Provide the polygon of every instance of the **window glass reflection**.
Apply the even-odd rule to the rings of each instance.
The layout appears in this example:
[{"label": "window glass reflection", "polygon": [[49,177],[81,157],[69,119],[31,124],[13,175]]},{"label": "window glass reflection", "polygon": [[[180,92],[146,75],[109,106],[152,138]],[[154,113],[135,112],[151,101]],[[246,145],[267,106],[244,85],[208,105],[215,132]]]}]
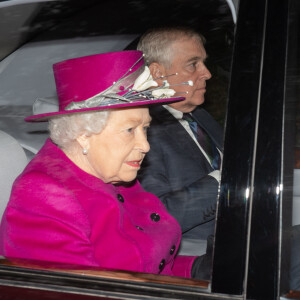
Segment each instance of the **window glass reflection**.
[{"label": "window glass reflection", "polygon": [[291,1],[290,24],[291,24],[290,31],[288,53],[288,59],[287,80],[286,84],[287,88],[287,102],[293,107],[293,111],[290,110],[288,115],[286,115],[286,119],[293,121],[293,126],[290,127],[291,137],[287,137],[285,146],[289,149],[293,149],[292,153],[293,167],[293,180],[292,184],[293,198],[292,221],[291,242],[291,259],[290,282],[290,288],[293,290],[300,290],[300,213],[300,80],[299,82],[300,74],[300,55],[299,57],[300,49],[300,34],[299,30],[300,14],[300,6],[298,1]]},{"label": "window glass reflection", "polygon": [[[67,0],[64,4],[53,2],[38,6],[22,5],[12,9],[7,8],[3,11],[6,18],[13,22],[25,11],[20,27],[12,37],[10,47],[1,50],[2,65],[0,86],[5,96],[1,97],[1,130],[12,136],[16,145],[21,144],[24,149],[20,150],[23,161],[32,161],[48,137],[47,126],[35,124],[23,124],[23,118],[31,114],[32,109],[37,113],[43,114],[57,108],[58,101],[55,97],[55,84],[51,68],[53,63],[76,57],[95,54],[99,52],[119,51],[130,47],[137,37],[152,25],[157,25],[150,11],[154,9],[153,5],[146,4],[142,1],[128,1],[127,6],[123,4],[117,10],[111,9],[111,3],[105,3],[99,8],[97,2],[93,1],[75,6],[70,10],[66,9],[69,4]],[[208,60],[201,47],[200,55],[196,54],[198,60],[186,68],[190,74],[195,66],[204,70],[200,75],[205,75],[207,80],[213,75],[209,84],[205,87],[205,80],[200,81],[202,85],[198,86],[201,94],[207,90],[206,100],[203,106],[218,126],[218,147],[213,148],[215,157],[222,158],[222,138],[227,94],[234,26],[229,8],[225,1],[219,1],[203,3],[202,10],[207,16],[199,22],[198,5],[196,1],[185,6],[182,1],[172,1],[162,2],[161,13],[167,8],[169,19],[160,25],[189,25],[204,35],[206,39],[205,48],[208,54]],[[191,207],[189,209],[194,217],[203,219],[204,227],[203,235],[205,243],[196,244],[197,256],[205,253],[206,249],[213,250],[213,240],[208,233],[213,233],[219,179],[220,159],[216,168],[212,166],[213,159],[206,153],[209,177],[207,181],[213,181],[214,190],[201,194],[199,188],[192,186],[192,196],[201,195],[205,198],[213,197],[212,203],[207,203],[207,207],[200,214]],[[147,18],[142,18],[138,21],[134,18],[128,18],[128,24],[119,28],[120,24],[114,21],[112,27],[107,25],[107,15],[102,12],[106,9],[111,11],[115,14],[108,16],[110,20],[117,20],[123,8],[129,10],[130,17],[143,13]],[[154,274],[164,274],[162,271],[168,263],[165,258],[161,257],[157,264],[158,271]],[[28,216],[31,206],[37,209],[31,212],[38,214],[39,205],[35,204],[26,206],[22,213]],[[180,247],[175,242],[168,246],[168,258]],[[149,221],[159,223],[161,216],[155,212],[151,212]],[[137,221],[134,228],[139,235],[145,230]],[[189,13],[190,21],[186,24],[182,24],[177,20],[186,20],[185,13]],[[189,232],[191,239],[200,235],[198,231]],[[59,237],[50,235],[53,239],[53,251],[57,250],[54,243]],[[175,181],[173,190],[181,189],[180,183]],[[37,233],[43,227],[30,224]],[[122,197],[117,196],[118,204],[127,202]],[[100,26],[99,15],[100,8],[102,17],[104,26]],[[219,15],[208,22],[211,13]],[[69,223],[67,218],[62,217],[66,223],[59,221],[60,225]],[[179,173],[188,173],[184,168],[180,168]],[[83,148],[82,154],[87,156],[88,150]],[[183,214],[187,221],[191,221],[187,214]],[[158,18],[159,23],[166,19],[164,14],[164,18]],[[43,234],[39,233],[35,235],[43,239]],[[64,11],[68,11],[68,19],[64,15]],[[26,258],[34,258],[25,255],[26,250],[22,255]],[[15,252],[11,252],[12,256],[20,256]],[[76,160],[73,156],[69,155],[72,161]],[[196,75],[193,84],[196,88]],[[191,175],[199,176],[196,171]],[[43,258],[48,257],[51,261],[49,253]],[[48,219],[55,220],[54,215]],[[210,241],[207,246],[206,237]],[[13,18],[7,18],[11,13]],[[49,206],[47,212],[51,215]],[[44,249],[51,250],[46,245]],[[195,134],[190,130],[189,135]],[[176,157],[169,157],[174,161]],[[20,198],[24,192],[20,191]],[[57,200],[62,193],[58,193]],[[41,224],[48,223],[42,220]],[[3,222],[2,229],[6,226]],[[177,48],[182,47],[183,42]],[[182,67],[182,73],[186,71]],[[37,97],[39,101],[34,102]],[[7,19],[3,18],[2,23]]]}]

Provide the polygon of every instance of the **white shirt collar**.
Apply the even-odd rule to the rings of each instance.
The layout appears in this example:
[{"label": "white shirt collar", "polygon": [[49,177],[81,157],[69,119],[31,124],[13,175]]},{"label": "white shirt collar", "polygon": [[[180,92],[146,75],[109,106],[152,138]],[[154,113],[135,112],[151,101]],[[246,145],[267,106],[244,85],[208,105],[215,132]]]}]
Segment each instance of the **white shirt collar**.
[{"label": "white shirt collar", "polygon": [[168,105],[163,105],[163,107],[169,111],[177,120],[181,120],[183,116],[183,112],[177,110],[173,108]]}]

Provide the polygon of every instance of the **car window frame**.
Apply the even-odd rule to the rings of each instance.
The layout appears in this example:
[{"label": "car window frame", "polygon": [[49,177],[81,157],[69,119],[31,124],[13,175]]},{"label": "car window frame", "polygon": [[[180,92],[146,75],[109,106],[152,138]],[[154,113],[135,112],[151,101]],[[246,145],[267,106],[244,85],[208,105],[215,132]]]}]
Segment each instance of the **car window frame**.
[{"label": "car window frame", "polygon": [[[244,23],[237,26],[229,96],[228,118],[224,150],[224,158],[216,235],[212,291],[225,293],[242,294],[248,299],[276,299],[289,292],[289,261],[292,203],[292,185],[293,163],[290,157],[294,156],[293,147],[286,143],[290,128],[295,125],[295,118],[292,123],[288,113],[291,109],[289,96],[286,92],[286,78],[288,58],[288,34],[295,22],[288,17],[292,11],[291,2],[279,3],[279,1],[240,1],[239,21]],[[230,260],[224,260],[224,249],[231,259],[239,261],[235,266]],[[235,169],[238,160],[242,165]],[[243,170],[247,161],[250,167]],[[229,256],[233,251],[237,257]],[[243,122],[250,121],[242,128]],[[229,268],[234,271],[226,273]],[[235,144],[237,137],[239,145]],[[230,155],[225,155],[227,150]]]}]

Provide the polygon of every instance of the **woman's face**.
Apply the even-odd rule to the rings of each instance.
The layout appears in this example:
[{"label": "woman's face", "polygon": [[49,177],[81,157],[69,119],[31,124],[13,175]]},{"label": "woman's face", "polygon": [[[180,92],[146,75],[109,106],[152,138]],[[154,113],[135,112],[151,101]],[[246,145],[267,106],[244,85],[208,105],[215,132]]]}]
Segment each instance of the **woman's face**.
[{"label": "woman's face", "polygon": [[151,119],[148,108],[131,108],[114,110],[110,113],[107,124],[101,133],[87,137],[87,147],[88,153],[86,156],[86,171],[107,183],[128,182],[135,179],[138,171],[145,155],[150,149],[147,139],[147,130],[150,124]]}]

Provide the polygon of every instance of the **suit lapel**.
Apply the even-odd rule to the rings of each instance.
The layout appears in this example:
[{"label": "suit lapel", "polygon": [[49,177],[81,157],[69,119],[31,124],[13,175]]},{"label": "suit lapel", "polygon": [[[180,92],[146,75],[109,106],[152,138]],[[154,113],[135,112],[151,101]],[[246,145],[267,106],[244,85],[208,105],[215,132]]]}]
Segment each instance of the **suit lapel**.
[{"label": "suit lapel", "polygon": [[193,110],[193,115],[195,119],[198,123],[207,133],[220,151],[222,151],[223,145],[223,133],[218,123],[203,109],[197,108],[194,112]]},{"label": "suit lapel", "polygon": [[[171,113],[161,106],[159,107],[155,107],[155,112],[151,109],[154,113],[155,118],[158,120],[159,124],[162,124],[161,128],[177,147],[183,153],[189,155],[197,162],[202,161],[198,159],[202,155],[206,162],[206,159],[201,151],[192,138],[187,132],[184,128],[179,122]],[[176,132],[176,134],[173,133]]]}]

